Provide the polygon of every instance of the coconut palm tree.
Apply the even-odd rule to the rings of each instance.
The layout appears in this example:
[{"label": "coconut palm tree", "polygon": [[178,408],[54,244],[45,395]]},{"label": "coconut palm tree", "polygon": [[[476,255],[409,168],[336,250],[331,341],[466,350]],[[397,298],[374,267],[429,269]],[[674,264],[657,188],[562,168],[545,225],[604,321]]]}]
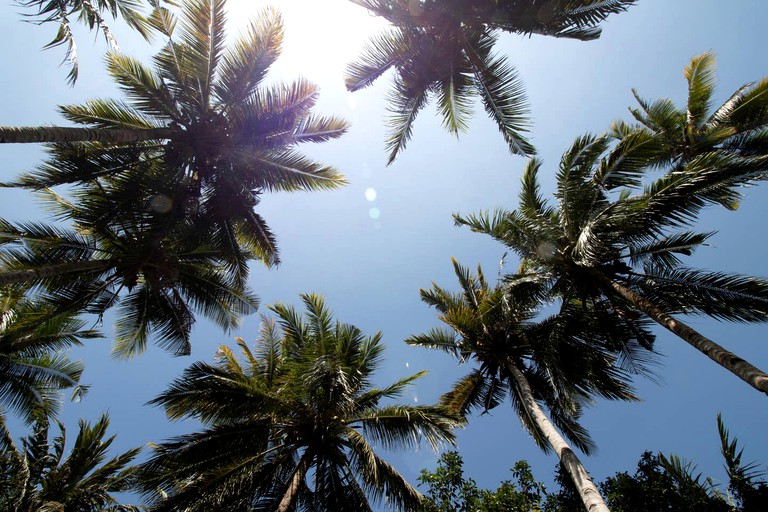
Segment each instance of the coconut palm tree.
[{"label": "coconut palm tree", "polygon": [[768,154],[768,76],[759,81],[746,84],[733,93],[725,103],[713,110],[712,101],[715,90],[715,55],[709,51],[693,58],[683,72],[688,84],[688,98],[684,108],[678,108],[670,99],[644,100],[634,89],[632,90],[641,108],[630,110],[637,123],[632,125],[619,120],[612,125],[612,135],[619,139],[634,137],[643,138],[643,152],[649,145],[655,153],[653,164],[668,168],[688,161],[700,155],[716,152],[748,158],[762,158],[764,163]]},{"label": "coconut palm tree", "polygon": [[34,188],[110,179],[129,184],[147,174],[147,166],[165,174],[166,186],[175,192],[168,197],[147,186],[143,177],[133,189],[143,207],[160,197],[168,212],[180,215],[220,217],[219,229],[230,233],[240,230],[240,236],[250,235],[251,245],[260,245],[268,263],[277,262],[274,242],[263,220],[252,212],[262,191],[334,189],[346,182],[336,170],[308,159],[295,148],[300,143],[325,141],[342,136],[348,125],[338,118],[311,114],[317,98],[317,87],[303,80],[270,86],[261,83],[280,52],[283,34],[281,18],[274,10],[265,10],[233,45],[225,47],[225,0],[192,0],[185,2],[178,20],[167,10],[159,10],[153,21],[169,42],[154,58],[154,70],[123,54],[111,53],[107,56],[107,69],[127,96],[127,101],[95,100],[79,106],[61,107],[64,116],[79,127],[0,128],[0,142],[51,142],[52,159],[40,169],[12,184]]},{"label": "coconut palm tree", "polygon": [[83,365],[66,357],[61,350],[80,344],[80,339],[94,338],[100,336],[96,331],[83,329],[84,322],[75,318],[72,314],[51,315],[51,305],[24,298],[17,290],[5,289],[0,297],[0,406],[10,409],[20,414],[26,421],[31,422],[41,409],[48,415],[56,415],[59,403],[58,396],[61,389],[72,388],[79,392],[82,388],[76,388],[83,370]]},{"label": "coconut palm tree", "polygon": [[[580,300],[593,309],[609,307],[617,321],[625,321],[643,315],[664,327],[758,390],[768,393],[768,375],[675,318],[673,314],[701,314],[724,320],[748,322],[768,321],[768,281],[755,277],[683,267],[679,256],[690,254],[713,234],[682,230],[708,202],[726,203],[732,192],[731,185],[744,177],[745,162],[734,162],[732,156],[707,154],[692,159],[679,172],[668,174],[649,184],[641,194],[632,195],[629,187],[637,187],[649,162],[628,150],[633,141],[623,141],[606,154],[611,145],[608,137],[585,136],[578,139],[562,158],[557,176],[556,207],[541,198],[537,177],[541,162],[532,160],[525,171],[519,209],[511,212],[501,209],[467,216],[455,215],[456,223],[493,237],[515,251],[523,260],[519,274],[547,282],[552,295],[568,300]],[[725,188],[711,185],[724,176],[732,177]]]},{"label": "coconut palm tree", "polygon": [[139,512],[139,507],[120,504],[113,494],[128,491],[133,484],[134,467],[129,466],[141,449],[132,449],[106,461],[107,453],[116,436],[105,438],[109,424],[108,416],[103,414],[94,425],[80,419],[78,435],[69,453],[65,458],[66,430],[59,422],[60,435],[49,442],[49,419],[42,413],[37,419],[32,434],[22,440],[23,448],[17,446],[6,427],[4,420],[0,417],[0,501],[0,509],[18,512],[63,511],[95,512],[100,511],[125,512]]},{"label": "coconut palm tree", "polygon": [[[220,252],[210,248],[207,233],[192,221],[176,222],[170,234],[163,223],[156,223],[154,211],[133,211],[131,216],[122,215],[118,221],[97,227],[87,222],[91,213],[89,202],[74,204],[59,198],[60,214],[75,222],[75,230],[37,223],[16,225],[3,221],[0,239],[9,240],[0,251],[0,285],[23,283],[43,292],[40,297],[58,313],[85,312],[101,316],[109,307],[118,306],[119,318],[115,325],[114,352],[121,357],[132,357],[144,351],[150,334],[156,334],[158,344],[176,355],[188,354],[190,350],[190,332],[197,311],[226,330],[236,325],[240,316],[254,312],[259,303],[246,287],[247,270],[233,268]],[[78,223],[84,217],[85,225]]]},{"label": "coconut palm tree", "polygon": [[[453,293],[434,284],[430,290],[421,290],[422,300],[437,309],[441,321],[448,325],[449,329],[434,329],[427,333],[408,338],[406,342],[412,345],[443,350],[464,361],[473,360],[479,365],[454,384],[453,388],[440,401],[451,410],[464,415],[478,409],[486,411],[496,406],[508,395],[524,427],[543,450],[554,451],[573,480],[588,511],[608,511],[597,488],[576,455],[554,425],[577,447],[588,454],[594,446],[589,435],[577,422],[583,404],[596,395],[612,399],[635,400],[628,383],[628,374],[619,367],[615,352],[620,338],[628,347],[637,343],[628,332],[609,332],[597,321],[587,318],[577,305],[565,303],[557,315],[536,322],[541,297],[538,283],[489,286],[480,268],[475,275],[454,260],[454,270],[461,286],[460,293]],[[551,420],[547,417],[542,406],[550,411]]]},{"label": "coconut palm tree", "polygon": [[141,469],[145,489],[150,496],[159,488],[162,495],[153,499],[152,510],[205,510],[209,508],[288,511],[307,507],[313,510],[371,510],[369,498],[400,510],[410,510],[419,503],[421,496],[395,469],[375,452],[373,445],[416,449],[422,439],[434,447],[454,439],[451,429],[462,422],[437,407],[404,405],[389,402],[425,372],[416,373],[383,388],[373,387],[372,378],[382,354],[381,334],[366,336],[354,326],[336,321],[320,296],[301,295],[307,310],[306,319],[292,307],[280,303],[270,306],[278,322],[264,317],[256,352],[237,339],[244,358],[240,361],[226,345],[219,348],[217,364],[195,363],[161,395],[150,403],[163,406],[171,419],[193,418],[203,423],[206,429],[161,443]]},{"label": "coconut palm tree", "polygon": [[485,0],[466,2],[447,0],[350,0],[392,23],[392,28],[372,38],[364,48],[359,59],[347,67],[346,86],[352,92],[371,84],[391,67],[396,73],[390,99],[392,113],[389,119],[391,133],[386,143],[391,164],[411,137],[412,125],[418,112],[431,100],[436,98],[445,129],[457,135],[466,129],[475,97],[479,96],[487,113],[497,124],[512,154],[533,155],[534,149],[523,134],[529,129],[528,108],[521,80],[507,59],[494,53],[493,49],[500,31],[526,35],[537,34],[586,40],[598,38],[600,34],[599,25],[608,15],[626,10],[635,0],[613,0],[598,2],[587,0],[542,3],[537,1]]},{"label": "coconut palm tree", "polygon": [[742,197],[740,186],[764,179],[768,170],[768,78],[742,86],[723,104],[713,111],[711,103],[714,95],[715,59],[713,53],[707,52],[693,58],[684,71],[688,84],[688,99],[684,109],[677,108],[670,99],[644,100],[633,90],[641,109],[630,109],[637,122],[633,124],[617,121],[613,123],[611,133],[623,147],[620,158],[644,163],[648,169],[662,169],[667,175],[657,182],[656,189],[684,191],[670,196],[674,202],[667,203],[657,197],[652,208],[657,209],[659,218],[668,217],[672,211],[675,219],[682,217],[693,218],[704,203],[717,203],[731,210],[737,209]]}]

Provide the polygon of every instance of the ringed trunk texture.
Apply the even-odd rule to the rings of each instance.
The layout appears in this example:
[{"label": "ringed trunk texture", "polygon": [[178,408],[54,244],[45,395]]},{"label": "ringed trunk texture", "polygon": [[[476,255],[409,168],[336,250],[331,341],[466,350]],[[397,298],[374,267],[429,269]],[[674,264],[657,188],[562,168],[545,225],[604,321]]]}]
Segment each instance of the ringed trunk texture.
[{"label": "ringed trunk texture", "polygon": [[529,383],[522,371],[514,364],[510,362],[507,366],[520,392],[524,407],[542,430],[547,440],[556,453],[562,465],[567,471],[577,490],[588,512],[610,512],[592,479],[576,455],[557,430],[536,401]]},{"label": "ringed trunk texture", "polygon": [[53,143],[82,142],[86,141],[124,144],[149,140],[170,139],[173,133],[173,128],[127,129],[68,127],[54,127],[40,126],[38,127],[0,127],[0,143]]},{"label": "ringed trunk texture", "polygon": [[702,335],[687,325],[672,317],[636,292],[600,274],[600,278],[604,286],[609,286],[621,296],[653,320],[704,354],[712,360],[756,389],[768,395],[768,374],[759,369],[740,357]]},{"label": "ringed trunk texture", "polygon": [[119,260],[111,259],[106,259],[102,260],[92,260],[80,262],[73,262],[47,265],[32,269],[9,271],[0,271],[0,286],[33,282],[63,274],[103,270],[110,268],[117,264]]},{"label": "ringed trunk texture", "polygon": [[307,472],[312,458],[312,456],[305,451],[300,460],[291,478],[289,485],[276,510],[276,512],[288,512],[294,503],[299,487]]}]

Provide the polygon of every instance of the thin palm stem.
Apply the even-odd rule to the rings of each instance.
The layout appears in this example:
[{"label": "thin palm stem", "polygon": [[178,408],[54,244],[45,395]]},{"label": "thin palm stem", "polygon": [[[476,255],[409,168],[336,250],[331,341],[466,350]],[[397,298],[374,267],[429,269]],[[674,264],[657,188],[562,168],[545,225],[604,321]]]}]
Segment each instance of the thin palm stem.
[{"label": "thin palm stem", "polygon": [[116,259],[99,259],[94,260],[53,264],[30,269],[0,272],[0,286],[33,282],[63,274],[105,270],[116,265],[120,261]]},{"label": "thin palm stem", "polygon": [[275,512],[287,512],[292,506],[298,493],[299,487],[305,476],[310,466],[312,456],[307,449],[302,456],[291,478],[289,485],[278,506]]},{"label": "thin palm stem", "polygon": [[122,144],[153,140],[170,139],[174,132],[172,128],[124,129],[109,129],[74,127],[55,127],[39,126],[37,127],[0,127],[0,143],[51,143],[84,142],[84,141]]},{"label": "thin palm stem", "polygon": [[741,379],[754,388],[768,395],[768,375],[760,369],[701,334],[689,326],[666,313],[654,304],[634,291],[615,281],[609,279],[601,273],[595,271],[594,275],[605,293],[615,292],[641,311],[654,321],[694,347],[715,362]]},{"label": "thin palm stem", "polygon": [[527,379],[520,369],[512,361],[508,361],[507,367],[513,382],[518,389],[522,404],[530,418],[536,423],[558,456],[559,460],[570,476],[588,512],[610,512],[593,481],[581,462],[573,451],[556,429],[534,398],[533,391]]}]

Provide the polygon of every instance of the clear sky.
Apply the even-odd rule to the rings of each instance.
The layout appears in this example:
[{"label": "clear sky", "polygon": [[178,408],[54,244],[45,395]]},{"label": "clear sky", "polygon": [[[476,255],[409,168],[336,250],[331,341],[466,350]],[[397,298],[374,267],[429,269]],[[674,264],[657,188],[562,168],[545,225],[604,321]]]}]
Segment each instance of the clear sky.
[{"label": "clear sky", "polygon": [[[280,0],[287,30],[284,55],[269,77],[277,81],[304,76],[321,85],[320,112],[345,117],[353,124],[348,136],[306,149],[307,153],[344,171],[351,184],[338,192],[265,195],[259,210],[277,235],[283,264],[273,271],[254,266],[250,283],[264,304],[280,301],[297,303],[299,292],[323,292],[338,318],[372,333],[382,329],[387,349],[379,377],[382,384],[426,368],[431,371],[403,400],[430,404],[467,370],[443,354],[410,348],[401,340],[438,325],[434,312],[419,301],[418,289],[434,282],[456,289],[450,257],[472,267],[480,263],[492,276],[505,249],[487,238],[453,226],[450,214],[500,206],[514,209],[524,158],[510,156],[499,133],[478,104],[469,132],[457,140],[443,131],[432,107],[418,117],[409,147],[391,167],[385,167],[385,94],[391,77],[386,75],[373,87],[351,95],[343,89],[342,66],[356,55],[364,38],[384,24],[344,0]],[[711,49],[718,56],[718,102],[745,83],[768,75],[768,39],[765,28],[768,4],[761,0],[641,0],[629,12],[609,18],[600,40],[588,43],[533,37],[504,36],[497,48],[516,64],[528,92],[534,123],[532,137],[544,162],[541,179],[550,192],[560,155],[579,134],[604,132],[615,118],[629,118],[633,86],[646,98],[669,97],[681,104],[687,89],[681,72],[692,56]],[[671,452],[696,461],[702,471],[724,481],[715,421],[718,411],[745,447],[746,459],[768,462],[767,399],[666,332],[658,332],[661,384],[638,380],[639,404],[597,403],[582,419],[599,445],[599,453],[583,461],[597,480],[621,470],[632,471],[643,450]],[[75,354],[88,364],[83,380],[93,388],[81,404],[66,404],[64,420],[74,431],[77,417],[95,419],[101,410],[110,411],[120,450],[191,430],[192,423],[167,423],[161,410],[143,406],[194,360],[210,360],[218,345],[238,336],[253,341],[259,321],[257,314],[245,320],[240,330],[225,335],[201,321],[193,331],[193,356],[175,359],[155,347],[138,359],[120,363],[109,358],[109,338],[91,342]],[[61,49],[41,52],[56,28],[22,23],[18,7],[7,1],[0,5],[3,74],[0,80],[0,125],[60,124],[55,106],[117,95],[101,64],[104,43],[80,29],[81,79],[73,89],[66,85]],[[506,403],[485,416],[472,418],[458,440],[466,471],[482,486],[495,486],[517,459],[528,459],[538,479],[550,481],[556,460],[538,451]],[[768,214],[768,192],[763,186],[747,189],[739,211],[709,210],[701,217],[700,228],[720,232],[688,263],[710,269],[768,276],[764,222]],[[766,326],[724,324],[692,317],[691,325],[763,369],[768,369]],[[39,146],[0,147],[3,180],[34,167],[43,157]],[[0,217],[23,221],[42,215],[33,197],[5,189],[0,192]],[[437,457],[427,450],[389,457],[408,478],[414,481],[421,467],[433,466]],[[269,1],[229,0],[231,33]],[[114,29],[126,54],[148,56],[156,50],[117,25]],[[506,268],[512,271],[518,263],[511,257]],[[108,335],[113,317],[102,327]]]}]

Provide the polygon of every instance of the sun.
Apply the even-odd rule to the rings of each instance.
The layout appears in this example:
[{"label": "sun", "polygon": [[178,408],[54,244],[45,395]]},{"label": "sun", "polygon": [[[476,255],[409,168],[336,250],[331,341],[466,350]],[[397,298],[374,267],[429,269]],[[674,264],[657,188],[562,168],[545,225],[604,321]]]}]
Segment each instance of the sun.
[{"label": "sun", "polygon": [[386,22],[347,0],[228,0],[228,16],[232,34],[238,31],[251,17],[267,6],[273,6],[282,13],[285,30],[285,36],[282,54],[274,68],[275,74],[293,78],[298,74],[323,87],[343,85],[343,75],[346,65],[358,56],[366,40],[386,27]]}]

